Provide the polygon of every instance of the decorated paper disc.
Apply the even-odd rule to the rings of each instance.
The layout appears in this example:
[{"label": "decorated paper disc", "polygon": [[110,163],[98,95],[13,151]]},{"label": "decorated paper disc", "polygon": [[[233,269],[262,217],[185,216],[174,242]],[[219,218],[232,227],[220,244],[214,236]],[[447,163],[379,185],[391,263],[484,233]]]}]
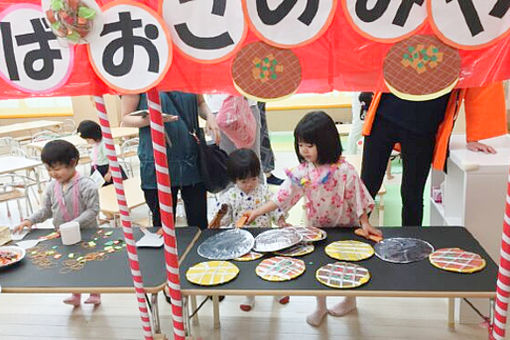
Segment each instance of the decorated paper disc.
[{"label": "decorated paper disc", "polygon": [[302,242],[312,242],[319,241],[325,238],[327,235],[325,231],[321,229],[314,227],[294,226],[292,226],[287,228],[292,229],[303,236]]},{"label": "decorated paper disc", "polygon": [[345,261],[360,261],[366,259],[370,257],[374,254],[374,249],[369,244],[359,241],[349,240],[347,241],[337,241],[330,244],[326,246],[325,251],[327,255],[335,259]]},{"label": "decorated paper disc", "polygon": [[232,76],[236,89],[245,96],[256,100],[267,101],[281,99],[293,94],[297,89],[301,81],[301,66],[298,58],[291,50],[274,47],[260,41],[246,45],[239,51],[234,60],[232,66]]},{"label": "decorated paper disc", "polygon": [[409,38],[395,44],[387,54],[384,61],[383,70],[385,82],[391,92],[400,98],[407,100],[421,101],[435,99],[450,92],[457,84],[461,68],[461,59],[457,50],[445,44],[435,37],[431,35],[415,35]]},{"label": "decorated paper disc", "polygon": [[434,250],[433,246],[429,243],[420,239],[410,238],[388,238],[390,239],[385,239],[375,244],[374,247],[376,256],[385,261],[395,263],[408,263],[422,260],[428,257]]},{"label": "decorated paper disc", "polygon": [[286,257],[278,256],[263,260],[256,268],[256,274],[263,279],[269,281],[287,281],[296,278],[302,274],[305,270],[305,265],[304,261],[297,259]]},{"label": "decorated paper disc", "polygon": [[272,252],[277,251],[288,248],[297,244],[302,241],[302,235],[299,234],[294,230],[287,228],[278,228],[265,231],[256,236],[254,245],[253,249],[258,252]]},{"label": "decorated paper disc", "polygon": [[428,256],[432,265],[443,270],[464,273],[473,273],[482,270],[486,265],[486,261],[479,255],[475,253],[469,252],[459,248],[443,248],[437,250]]},{"label": "decorated paper disc", "polygon": [[250,252],[240,257],[233,259],[236,261],[244,262],[256,260],[262,257],[264,255],[262,254],[254,251],[250,251]]},{"label": "decorated paper disc", "polygon": [[203,257],[212,260],[228,260],[237,258],[249,252],[253,247],[255,241],[253,235],[245,229],[233,228],[218,233],[211,236],[201,243],[197,249],[198,254]]},{"label": "decorated paper disc", "polygon": [[189,268],[186,272],[186,276],[187,280],[195,284],[206,286],[212,286],[222,284],[232,280],[239,274],[239,268],[230,262],[224,261],[210,261],[199,263]]},{"label": "decorated paper disc", "polygon": [[352,263],[340,262],[327,264],[319,268],[316,272],[316,279],[321,283],[329,287],[336,288],[354,288],[362,285],[369,281],[370,277],[369,271],[365,268]]},{"label": "decorated paper disc", "polygon": [[296,245],[286,249],[276,252],[274,253],[277,255],[293,257],[298,256],[303,256],[312,253],[314,250],[314,245],[312,244],[304,243],[300,243]]}]

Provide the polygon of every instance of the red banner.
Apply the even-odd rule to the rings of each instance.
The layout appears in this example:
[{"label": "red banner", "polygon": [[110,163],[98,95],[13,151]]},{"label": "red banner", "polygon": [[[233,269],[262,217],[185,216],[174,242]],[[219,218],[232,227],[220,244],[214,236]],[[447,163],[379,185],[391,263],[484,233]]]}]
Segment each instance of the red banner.
[{"label": "red banner", "polygon": [[[371,23],[383,18],[397,1],[377,1],[382,4],[379,13],[359,7],[367,1],[331,0],[332,8],[331,17],[324,16],[324,29],[310,33],[310,37],[303,37],[303,42],[277,42],[278,37],[272,38],[257,26],[257,22],[249,18],[250,6],[243,2],[243,11],[247,29],[239,37],[239,46],[233,51],[225,52],[225,57],[201,62],[187,56],[172,38],[171,64],[157,88],[167,90],[178,90],[197,93],[223,92],[236,93],[232,78],[231,68],[236,53],[243,46],[255,41],[264,40],[275,46],[289,48],[298,57],[301,67],[301,81],[297,91],[302,93],[309,92],[322,93],[334,90],[351,91],[357,90],[376,91],[388,91],[384,82],[382,65],[388,51],[399,38],[388,33],[388,37],[371,37],[368,29],[356,26],[356,21],[348,10],[356,11],[366,22]],[[439,18],[433,19],[433,13],[442,9],[442,1],[426,0],[419,12],[408,11],[406,16],[404,3],[420,3],[420,1],[402,1],[396,11],[396,15],[389,18],[392,23],[400,23],[403,28],[407,19],[417,21],[407,35],[434,34],[444,42],[459,48],[461,60],[461,70],[457,87],[473,87],[496,81],[510,79],[510,39],[507,28],[490,31],[494,20],[508,20],[509,14],[505,2],[492,0],[456,2],[458,1],[445,1],[452,4],[452,11],[458,10],[458,16],[450,18],[467,33],[467,37],[484,38],[472,41],[462,36],[449,36],[448,29]],[[16,67],[27,66],[28,50],[23,61],[19,58],[17,65],[8,62],[14,52],[6,48],[10,30],[15,30],[14,26],[8,28],[9,7],[21,3],[17,1],[0,0],[1,32],[0,53],[4,54],[5,62],[0,64],[0,98],[18,98],[32,96],[98,95],[115,92],[97,76],[90,62],[86,44],[68,47],[73,50],[69,73],[62,72],[61,80],[43,90],[16,86]],[[221,5],[228,6],[226,1],[183,1],[181,5],[210,2],[209,11],[221,10]],[[465,3],[473,3],[478,18],[462,16],[467,13],[474,13],[466,10]],[[322,3],[314,1],[306,1],[306,10]],[[160,2],[158,12],[165,11],[165,2]],[[20,33],[11,43],[21,43]],[[39,6],[39,1],[27,1],[23,2]],[[36,75],[39,71],[34,63],[32,73]],[[490,3],[490,7],[485,8],[481,3]],[[229,8],[223,8],[223,13],[228,13]],[[165,20],[176,20],[165,16]],[[288,1],[282,1],[282,8]],[[305,10],[299,20],[305,17]],[[259,4],[265,2],[253,0]],[[272,13],[272,18],[278,13]]]}]

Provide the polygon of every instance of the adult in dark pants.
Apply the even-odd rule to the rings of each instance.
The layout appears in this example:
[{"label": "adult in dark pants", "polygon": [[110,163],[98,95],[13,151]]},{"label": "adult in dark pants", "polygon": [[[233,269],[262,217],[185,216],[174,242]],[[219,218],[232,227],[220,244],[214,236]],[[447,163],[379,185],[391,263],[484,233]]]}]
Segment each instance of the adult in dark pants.
[{"label": "adult in dark pants", "polygon": [[[491,147],[477,141],[506,133],[506,118],[504,94],[501,82],[483,87],[457,90],[433,100],[419,102],[403,100],[391,94],[377,93],[367,114],[363,133],[365,137],[361,178],[372,196],[375,197],[381,186],[389,157],[395,144],[400,143],[403,168],[401,189],[402,205],[402,226],[421,226],[423,217],[423,192],[431,165],[438,170],[444,169],[449,140],[459,109],[464,100],[466,115],[467,150],[489,153],[497,152]],[[491,115],[489,120],[487,115],[489,111]]]},{"label": "adult in dark pants", "polygon": [[[207,120],[207,129],[214,135],[216,142],[219,142],[219,131],[214,118],[201,95],[178,92],[162,92],[160,95],[162,111],[170,115],[163,117],[166,133],[168,137],[167,144],[168,163],[172,186],[173,212],[175,217],[178,191],[180,191],[184,204],[188,225],[197,226],[204,230],[207,226],[207,203],[206,190],[200,176],[197,144],[189,133],[184,119],[192,123],[194,129],[198,129],[198,114]],[[140,160],[140,172],[142,189],[147,203],[151,211],[154,226],[161,226],[161,222],[155,168],[150,130],[150,117],[129,116],[132,111],[147,109],[147,103],[146,94],[141,95],[126,95],[121,97],[122,126],[138,127],[140,141],[138,151],[138,156]],[[177,109],[175,103],[182,108],[182,112]]]},{"label": "adult in dark pants", "polygon": [[266,114],[266,102],[259,102],[257,103],[260,113],[260,158],[263,172],[265,173],[267,182],[268,184],[279,185],[283,183],[283,179],[277,177],[272,173],[275,169],[275,165],[274,154],[271,145],[268,128]]}]

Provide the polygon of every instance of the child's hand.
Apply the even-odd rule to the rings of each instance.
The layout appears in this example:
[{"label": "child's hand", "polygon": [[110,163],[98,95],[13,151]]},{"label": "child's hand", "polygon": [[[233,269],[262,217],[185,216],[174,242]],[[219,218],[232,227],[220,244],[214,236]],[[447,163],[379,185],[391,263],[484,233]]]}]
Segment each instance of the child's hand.
[{"label": "child's hand", "polygon": [[363,223],[361,224],[361,228],[370,235],[373,235],[382,236],[382,231],[372,226],[371,224],[367,222],[368,223]]},{"label": "child's hand", "polygon": [[107,172],[104,177],[104,179],[106,182],[110,182],[112,178],[112,176],[110,172]]},{"label": "child's hand", "polygon": [[286,222],[284,217],[282,216],[281,216],[278,221],[277,224],[280,227],[288,227],[292,225]]},{"label": "child's hand", "polygon": [[21,224],[17,226],[13,229],[14,233],[18,233],[22,232],[23,228],[25,228],[25,227],[30,231],[33,224],[30,220],[24,220]]},{"label": "child's hand", "polygon": [[246,222],[248,224],[249,224],[255,220],[256,218],[260,216],[260,215],[257,211],[257,209],[256,209],[251,211],[247,211],[246,210],[245,215],[249,217],[248,218]]}]

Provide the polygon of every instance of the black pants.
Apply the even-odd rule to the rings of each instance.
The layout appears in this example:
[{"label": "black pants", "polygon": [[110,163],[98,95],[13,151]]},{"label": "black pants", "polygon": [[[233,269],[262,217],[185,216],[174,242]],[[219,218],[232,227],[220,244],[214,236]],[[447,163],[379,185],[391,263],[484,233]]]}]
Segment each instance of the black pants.
[{"label": "black pants", "polygon": [[365,137],[362,166],[361,178],[372,196],[375,197],[379,190],[383,181],[388,160],[395,143],[401,143],[401,155],[403,162],[403,171],[401,188],[402,208],[402,226],[421,226],[423,217],[423,197],[424,189],[432,161],[435,144],[435,138],[431,136],[421,135],[402,128],[387,120],[376,116],[370,136]]},{"label": "black pants", "polygon": [[[96,167],[96,168],[92,167],[91,168],[90,174],[92,175],[96,169],[97,167],[97,171],[104,177],[107,173],[109,169],[109,165],[100,165]],[[125,172],[121,166],[120,168],[123,181],[124,180],[128,178]],[[111,181],[106,181],[105,179],[105,184],[104,182],[103,186],[109,185],[113,183],[113,177],[109,180]]]},{"label": "black pants", "polygon": [[[173,210],[174,222],[175,220],[177,202],[177,195],[180,189],[183,201],[187,219],[187,224],[190,226],[197,226],[201,229],[206,229],[208,224],[207,219],[207,201],[206,190],[203,184],[199,182],[199,184],[181,187],[171,187],[172,194]],[[155,189],[143,189],[145,199],[147,204],[152,212],[153,226],[158,227],[162,226],[159,206],[158,191]]]}]

